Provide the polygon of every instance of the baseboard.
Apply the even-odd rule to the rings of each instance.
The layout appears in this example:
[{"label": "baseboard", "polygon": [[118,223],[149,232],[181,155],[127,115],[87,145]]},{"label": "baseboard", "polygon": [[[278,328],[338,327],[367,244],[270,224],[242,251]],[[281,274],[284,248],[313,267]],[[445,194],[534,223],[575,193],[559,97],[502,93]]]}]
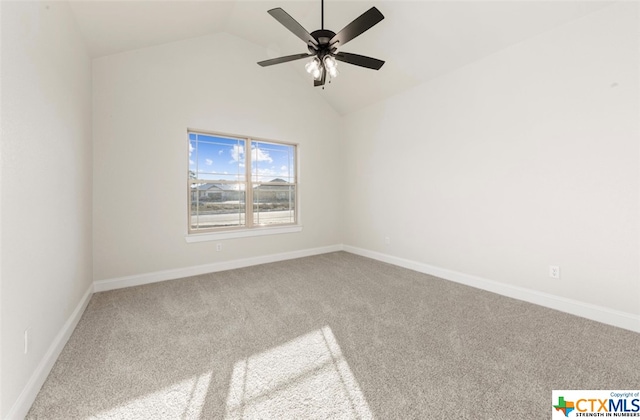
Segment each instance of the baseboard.
[{"label": "baseboard", "polygon": [[592,320],[640,333],[640,316],[619,311],[558,296],[506,284],[483,278],[414,261],[360,248],[347,245],[342,245],[344,251],[381,261],[459,283],[505,296],[535,304]]},{"label": "baseboard", "polygon": [[67,320],[55,338],[15,402],[7,414],[6,419],[23,419],[27,414],[37,395],[48,376],[55,363],[78,323],[88,304],[93,293],[93,284],[91,284],[83,296],[73,312]]},{"label": "baseboard", "polygon": [[334,252],[342,250],[342,245],[333,245],[331,246],[321,247],[275,254],[213,263],[176,269],[172,269],[137,275],[128,276],[105,280],[94,281],[94,291],[99,292],[112,290],[170,280],[221,271],[286,260]]}]

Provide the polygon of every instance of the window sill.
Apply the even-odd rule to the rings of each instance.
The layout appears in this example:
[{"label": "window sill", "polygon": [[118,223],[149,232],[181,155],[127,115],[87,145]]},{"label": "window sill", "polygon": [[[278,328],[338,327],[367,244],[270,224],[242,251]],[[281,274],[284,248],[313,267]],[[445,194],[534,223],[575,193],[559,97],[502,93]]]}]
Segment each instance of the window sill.
[{"label": "window sill", "polygon": [[211,241],[230,239],[236,238],[249,237],[280,234],[293,233],[302,231],[303,229],[302,225],[295,225],[291,226],[271,227],[263,227],[230,231],[218,232],[212,232],[196,234],[188,234],[184,236],[187,243],[191,243]]}]

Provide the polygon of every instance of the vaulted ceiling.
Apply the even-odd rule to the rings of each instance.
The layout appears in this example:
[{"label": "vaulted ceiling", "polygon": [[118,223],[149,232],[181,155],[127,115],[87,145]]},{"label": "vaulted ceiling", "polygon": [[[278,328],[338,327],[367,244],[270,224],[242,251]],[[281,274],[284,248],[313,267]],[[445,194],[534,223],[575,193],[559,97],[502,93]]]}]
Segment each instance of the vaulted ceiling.
[{"label": "vaulted ceiling", "polygon": [[[403,1],[325,0],[325,27],[336,32],[374,5],[384,14],[385,19],[364,34],[352,41],[341,50],[382,59],[387,62],[379,72],[339,63],[340,76],[319,93],[339,114],[346,114],[436,77],[607,6],[612,1]],[[265,52],[246,65],[255,65],[259,61],[284,55],[306,52],[306,46],[267,13],[270,8],[281,7],[310,32],[320,28],[320,1],[246,0],[222,1],[85,1],[71,1],[71,5],[91,56],[95,58],[116,53],[219,32],[226,32],[261,46]],[[290,77],[291,73],[279,69],[287,65],[300,75],[300,88],[313,89],[311,79],[304,71],[304,60],[263,68],[265,72],[282,72],[282,77]]]}]

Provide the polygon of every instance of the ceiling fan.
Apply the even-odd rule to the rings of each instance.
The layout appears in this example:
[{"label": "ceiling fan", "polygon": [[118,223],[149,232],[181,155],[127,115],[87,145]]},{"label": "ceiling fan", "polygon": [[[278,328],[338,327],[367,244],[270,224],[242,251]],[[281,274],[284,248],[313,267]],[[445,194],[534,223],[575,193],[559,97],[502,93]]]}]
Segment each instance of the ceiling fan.
[{"label": "ceiling fan", "polygon": [[325,86],[327,72],[332,79],[338,75],[336,60],[350,64],[370,69],[379,70],[385,62],[374,58],[345,52],[337,52],[338,48],[360,35],[384,19],[382,13],[375,7],[371,8],[350,23],[336,34],[330,30],[324,29],[324,0],[321,0],[321,28],[310,33],[281,8],[274,8],[267,12],[296,36],[306,43],[309,53],[296,54],[263,61],[256,63],[264,67],[310,57],[314,58],[305,65],[305,69],[314,77],[314,86]]}]

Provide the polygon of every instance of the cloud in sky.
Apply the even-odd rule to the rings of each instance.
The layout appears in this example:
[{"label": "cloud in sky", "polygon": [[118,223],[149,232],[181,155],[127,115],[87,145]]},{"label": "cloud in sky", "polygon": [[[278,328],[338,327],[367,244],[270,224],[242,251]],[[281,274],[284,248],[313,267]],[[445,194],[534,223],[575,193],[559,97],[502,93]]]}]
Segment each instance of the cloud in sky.
[{"label": "cloud in sky", "polygon": [[[251,154],[251,158],[253,162],[265,162],[272,163],[274,160],[270,157],[269,152],[258,148],[252,148]],[[241,162],[241,166],[243,166],[245,151],[243,146],[235,145],[234,144],[230,152],[232,159],[229,163]]]},{"label": "cloud in sky", "polygon": [[273,159],[270,157],[268,152],[258,148],[253,148],[252,151],[252,160],[255,162],[261,162],[265,161],[271,163],[273,162]]},{"label": "cloud in sky", "polygon": [[230,152],[232,159],[229,163],[243,162],[244,160],[244,147],[237,145],[233,145],[232,150],[231,148]]},{"label": "cloud in sky", "polygon": [[211,166],[213,164],[213,160],[209,159],[205,159],[205,164],[209,166]]}]

